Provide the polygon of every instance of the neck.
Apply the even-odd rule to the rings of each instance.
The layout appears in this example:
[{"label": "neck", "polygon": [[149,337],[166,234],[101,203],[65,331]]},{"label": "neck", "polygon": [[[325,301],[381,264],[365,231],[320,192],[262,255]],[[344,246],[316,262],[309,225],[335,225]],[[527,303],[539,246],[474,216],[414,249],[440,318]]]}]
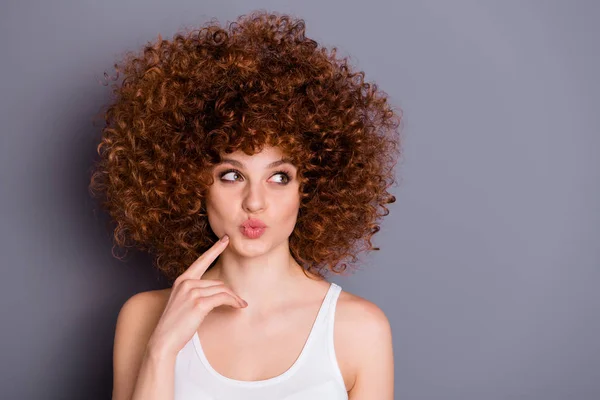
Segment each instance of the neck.
[{"label": "neck", "polygon": [[251,257],[243,255],[233,249],[228,248],[221,254],[213,267],[203,275],[203,279],[210,279],[221,280],[236,294],[250,304],[244,313],[253,314],[268,314],[273,310],[280,309],[287,302],[292,301],[301,294],[302,285],[298,283],[305,283],[309,278],[305,275],[316,277],[303,271],[301,266],[293,259],[286,242],[280,246],[260,255]]}]

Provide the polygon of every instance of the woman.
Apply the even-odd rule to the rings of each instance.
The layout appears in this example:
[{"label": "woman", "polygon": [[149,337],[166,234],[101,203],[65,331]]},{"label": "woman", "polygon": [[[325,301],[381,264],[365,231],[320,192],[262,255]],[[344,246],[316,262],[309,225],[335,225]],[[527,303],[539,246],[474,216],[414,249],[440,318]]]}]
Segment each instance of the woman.
[{"label": "woman", "polygon": [[161,39],[114,66],[126,76],[120,86],[114,85],[115,100],[108,109],[97,163],[90,185],[92,193],[103,197],[103,205],[116,222],[115,241],[121,247],[135,246],[152,253],[157,267],[173,285],[167,289],[137,293],[124,304],[117,319],[113,357],[114,367],[113,400],[150,399],[292,399],[393,399],[393,355],[390,325],[383,311],[372,302],[347,292],[325,279],[328,273],[344,273],[348,257],[354,264],[360,251],[373,250],[370,239],[379,229],[379,219],[389,213],[386,205],[396,200],[387,190],[394,182],[393,168],[398,159],[400,114],[389,105],[385,95],[331,51],[325,50],[305,36],[304,21],[262,11],[243,16],[224,29],[214,20],[199,30],[178,34],[170,41]]}]

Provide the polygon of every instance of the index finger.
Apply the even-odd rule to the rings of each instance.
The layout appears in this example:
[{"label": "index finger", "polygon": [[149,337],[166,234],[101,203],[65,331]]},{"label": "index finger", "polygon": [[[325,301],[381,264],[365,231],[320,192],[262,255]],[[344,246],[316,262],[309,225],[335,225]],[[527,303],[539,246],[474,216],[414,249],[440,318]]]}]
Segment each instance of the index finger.
[{"label": "index finger", "polygon": [[209,266],[217,257],[227,246],[229,242],[229,238],[228,235],[224,235],[220,240],[216,242],[206,251],[197,258],[181,275],[187,278],[191,278],[200,279]]}]

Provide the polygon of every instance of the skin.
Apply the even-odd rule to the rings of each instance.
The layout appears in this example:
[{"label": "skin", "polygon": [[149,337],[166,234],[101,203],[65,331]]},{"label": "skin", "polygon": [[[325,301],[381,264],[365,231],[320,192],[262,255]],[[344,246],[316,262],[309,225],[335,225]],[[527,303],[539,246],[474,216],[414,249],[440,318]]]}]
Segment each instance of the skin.
[{"label": "skin", "polygon": [[[214,233],[220,238],[227,233],[231,242],[220,255],[214,267],[204,275],[209,279],[218,279],[227,283],[235,293],[251,304],[246,313],[249,317],[257,317],[261,314],[267,314],[280,307],[288,298],[287,292],[295,287],[303,274],[301,268],[290,255],[288,239],[294,229],[300,204],[299,195],[299,184],[296,178],[297,169],[289,163],[269,167],[270,163],[282,160],[283,155],[277,148],[267,147],[260,153],[249,156],[240,151],[225,156],[232,162],[225,162],[215,167],[213,174],[215,180],[209,191],[206,205],[209,223]],[[262,220],[267,226],[265,233],[259,239],[249,239],[240,232],[239,225],[250,217]],[[276,172],[283,170],[290,175],[289,182],[285,175]],[[229,169],[236,170],[221,177]]]},{"label": "skin", "polygon": [[[213,171],[214,180],[207,199],[207,212],[211,228],[218,237],[229,235],[229,243],[221,248],[217,261],[213,268],[203,273],[200,279],[219,280],[249,304],[245,309],[219,305],[206,316],[197,331],[205,353],[212,367],[222,375],[239,380],[263,380],[279,375],[293,364],[305,343],[317,312],[330,284],[326,280],[316,277],[308,278],[290,254],[288,239],[295,227],[299,206],[299,185],[296,179],[297,170],[292,164],[268,165],[282,159],[283,155],[277,148],[268,147],[251,157],[239,151],[225,156],[232,161],[221,163]],[[337,304],[334,325],[334,347],[349,399],[354,400],[380,399],[390,400],[394,398],[394,374],[392,336],[388,319],[379,307],[363,298],[342,290]],[[119,369],[130,375],[115,377],[121,383],[118,392],[127,393],[142,362],[145,343],[151,336],[173,290],[173,288],[139,293],[131,303],[127,315],[119,319],[123,325],[136,318],[135,327],[119,327],[121,331],[135,332],[136,345],[121,345],[131,353]],[[258,218],[268,226],[265,232],[259,239],[249,239],[240,232],[239,225],[249,217]],[[284,170],[290,179],[277,172]],[[229,168],[236,171],[226,173]]]},{"label": "skin", "polygon": [[[298,323],[278,340],[271,338],[263,344],[251,339],[255,352],[248,354],[250,360],[253,354],[275,354],[270,364],[275,368],[265,368],[264,376],[245,379],[255,380],[278,375],[292,364],[308,336],[313,319],[329,286],[328,282],[320,279],[312,280],[306,277],[290,253],[288,240],[295,226],[299,207],[299,183],[296,178],[297,168],[290,163],[268,166],[285,159],[279,148],[267,147],[251,157],[240,151],[225,156],[231,160],[214,168],[215,183],[211,187],[207,201],[207,210],[210,226],[218,237],[228,234],[230,243],[221,254],[215,266],[202,278],[222,280],[250,305],[241,310],[226,308],[225,314],[219,310],[208,316],[198,331],[207,343],[218,344],[223,332],[243,332],[243,338],[230,337],[233,343],[248,340],[248,327],[257,326],[256,336],[260,337],[266,321],[271,323],[275,331],[284,332],[281,321],[297,315]],[[337,330],[336,344],[340,368],[351,399],[372,398],[393,399],[393,359],[391,347],[391,335],[387,318],[376,305],[344,291],[340,296],[335,323],[348,328]],[[248,239],[238,229],[240,223],[250,217],[261,219],[268,227],[259,239]],[[216,345],[211,351],[210,347],[204,350],[217,371],[226,371],[231,362]],[[242,347],[231,351],[232,358],[244,351]],[[371,341],[370,351],[359,351],[370,348],[365,342]],[[277,171],[288,172],[288,178]],[[224,322],[222,314],[229,315]],[[369,324],[356,324],[362,320]],[[267,351],[274,348],[281,351]],[[249,371],[245,368],[236,371]],[[225,172],[232,169],[236,172]]]}]

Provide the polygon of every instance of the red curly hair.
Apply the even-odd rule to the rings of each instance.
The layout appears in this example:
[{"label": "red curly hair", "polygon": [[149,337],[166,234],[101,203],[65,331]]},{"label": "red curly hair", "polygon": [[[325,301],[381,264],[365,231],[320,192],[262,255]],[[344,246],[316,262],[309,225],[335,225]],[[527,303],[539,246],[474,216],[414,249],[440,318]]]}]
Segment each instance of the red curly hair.
[{"label": "red curly hair", "polygon": [[340,273],[357,260],[357,252],[380,249],[372,246],[371,238],[379,230],[380,217],[390,214],[386,206],[397,199],[386,190],[395,182],[393,170],[400,154],[399,130],[402,113],[390,105],[386,95],[372,83],[364,82],[364,72],[354,72],[347,60],[336,57],[336,47],[329,51],[305,35],[305,21],[285,15],[256,10],[223,27],[213,19],[199,29],[179,31],[170,42],[160,37],[137,54],[129,52],[114,67],[124,78],[120,85],[112,84],[113,100],[103,114],[105,124],[97,150],[100,157],[94,164],[89,187],[91,195],[101,198],[103,207],[116,223],[113,242],[120,247],[135,247],[153,254],[155,265],[171,282],[218,239],[209,226],[205,206],[206,191],[212,183],[212,170],[224,154],[240,150],[251,156],[267,145],[279,147],[297,166],[301,201],[296,226],[289,240],[291,254],[304,269],[322,277],[329,271]]}]

